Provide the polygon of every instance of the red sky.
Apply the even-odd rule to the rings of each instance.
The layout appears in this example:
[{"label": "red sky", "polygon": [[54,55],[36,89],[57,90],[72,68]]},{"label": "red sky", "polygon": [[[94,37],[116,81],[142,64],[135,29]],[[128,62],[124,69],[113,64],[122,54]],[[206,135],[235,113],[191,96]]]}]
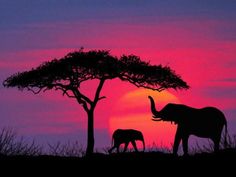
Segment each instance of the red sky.
[{"label": "red sky", "polygon": [[[236,133],[235,125],[236,103],[235,99],[236,93],[236,33],[235,10],[231,7],[235,7],[235,3],[231,1],[216,1],[214,5],[210,0],[202,1],[194,1],[181,0],[180,5],[173,2],[150,1],[149,3],[139,2],[114,1],[111,5],[108,1],[103,0],[101,4],[96,1],[90,1],[80,4],[76,0],[69,3],[62,1],[56,4],[51,0],[49,4],[43,1],[39,4],[31,2],[25,7],[24,3],[2,1],[0,5],[0,16],[6,17],[0,24],[0,69],[0,76],[1,82],[9,75],[19,71],[27,70],[38,65],[44,61],[62,57],[71,51],[78,49],[82,46],[87,50],[94,49],[107,49],[117,56],[124,54],[134,54],[153,64],[161,64],[170,66],[192,87],[186,91],[176,91],[170,90],[165,93],[168,98],[164,99],[163,95],[156,96],[156,100],[161,100],[161,105],[156,105],[159,109],[167,103],[176,101],[194,107],[215,106],[221,109],[225,114],[229,123],[229,129],[232,134]],[[82,144],[86,144],[86,116],[81,107],[73,100],[62,96],[60,92],[51,92],[34,95],[29,92],[21,92],[15,89],[6,89],[1,86],[0,102],[1,122],[1,127],[13,127],[22,135],[35,139],[41,142],[56,141],[79,140]],[[97,107],[95,116],[96,142],[97,147],[110,146],[111,132],[120,127],[141,129],[149,144],[155,143],[159,145],[170,146],[176,126],[169,123],[163,125],[152,121],[148,102],[143,91],[127,83],[123,83],[117,79],[106,83],[102,93],[108,98],[101,101]],[[89,93],[93,90],[95,82],[85,85],[84,90]],[[127,95],[136,93],[136,97],[129,98]],[[136,99],[135,104],[131,103],[132,99]]]}]

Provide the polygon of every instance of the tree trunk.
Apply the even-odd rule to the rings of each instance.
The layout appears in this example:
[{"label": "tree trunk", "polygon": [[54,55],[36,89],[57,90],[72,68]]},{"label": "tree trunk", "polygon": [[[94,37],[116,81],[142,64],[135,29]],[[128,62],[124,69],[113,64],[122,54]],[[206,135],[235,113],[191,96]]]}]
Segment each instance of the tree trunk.
[{"label": "tree trunk", "polygon": [[87,136],[87,143],[86,156],[91,155],[93,153],[94,147],[94,110],[90,110],[88,113],[88,121]]}]

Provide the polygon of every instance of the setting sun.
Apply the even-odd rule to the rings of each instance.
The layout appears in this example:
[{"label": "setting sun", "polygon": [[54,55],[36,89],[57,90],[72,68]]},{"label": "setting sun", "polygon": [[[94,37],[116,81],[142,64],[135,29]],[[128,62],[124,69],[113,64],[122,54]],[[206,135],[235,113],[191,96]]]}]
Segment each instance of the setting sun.
[{"label": "setting sun", "polygon": [[109,123],[110,129],[110,135],[115,130],[119,128],[128,129],[133,128],[131,129],[136,129],[142,131],[145,139],[146,147],[153,147],[154,144],[159,147],[170,147],[173,143],[176,126],[167,122],[155,122],[151,120],[152,116],[150,109],[150,104],[148,99],[148,95],[153,96],[156,101],[157,105],[156,106],[158,110],[159,110],[168,103],[180,103],[179,99],[174,95],[168,91],[164,91],[160,92],[144,89],[136,89],[136,90],[129,92],[120,98],[114,105],[112,112],[112,116]]}]

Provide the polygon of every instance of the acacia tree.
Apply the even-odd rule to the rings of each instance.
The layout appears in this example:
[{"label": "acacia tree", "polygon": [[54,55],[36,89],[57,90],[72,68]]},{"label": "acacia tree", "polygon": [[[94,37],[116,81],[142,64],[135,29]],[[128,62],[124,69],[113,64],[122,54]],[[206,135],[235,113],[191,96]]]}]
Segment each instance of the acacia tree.
[{"label": "acacia tree", "polygon": [[[112,56],[107,50],[93,50],[86,52],[81,49],[79,51],[73,52],[68,54],[62,58],[43,63],[39,66],[30,70],[14,74],[7,78],[2,84],[6,87],[17,87],[20,91],[25,89],[31,91],[35,94],[53,89],[62,91],[62,94],[75,99],[80,103],[87,114],[88,121],[87,134],[87,144],[86,155],[93,153],[94,145],[94,111],[98,102],[105,97],[100,95],[103,86],[106,81],[111,79],[118,78],[124,81],[128,81],[136,86],[159,91],[170,88],[177,89],[185,89],[189,88],[186,82],[181,79],[181,77],[168,67],[159,65],[151,65],[147,62],[142,61],[139,57],[132,55],[126,56],[124,55],[119,58]],[[90,98],[81,92],[81,83],[94,79],[99,81],[93,98]]]}]

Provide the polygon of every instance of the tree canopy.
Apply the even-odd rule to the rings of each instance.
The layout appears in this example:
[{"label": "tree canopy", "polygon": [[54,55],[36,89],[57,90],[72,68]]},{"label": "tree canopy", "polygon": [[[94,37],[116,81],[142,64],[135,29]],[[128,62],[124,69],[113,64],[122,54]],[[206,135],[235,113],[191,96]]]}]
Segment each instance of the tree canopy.
[{"label": "tree canopy", "polygon": [[180,76],[176,74],[170,67],[159,65],[150,65],[150,63],[142,61],[138,56],[132,55],[124,55],[120,57],[120,59],[111,55],[108,50],[93,50],[86,52],[80,50],[68,54],[64,57],[60,59],[55,59],[51,61],[42,63],[41,65],[28,71],[14,74],[6,79],[3,84],[6,87],[17,87],[21,90],[26,89],[33,91],[34,93],[38,93],[42,90],[44,91],[52,89],[62,89],[64,94],[72,88],[78,88],[83,81],[94,79],[101,79],[105,80],[108,79],[119,78],[123,81],[127,81],[137,86],[159,91],[170,88],[177,89],[185,89],[189,88],[186,82],[182,80]]}]

